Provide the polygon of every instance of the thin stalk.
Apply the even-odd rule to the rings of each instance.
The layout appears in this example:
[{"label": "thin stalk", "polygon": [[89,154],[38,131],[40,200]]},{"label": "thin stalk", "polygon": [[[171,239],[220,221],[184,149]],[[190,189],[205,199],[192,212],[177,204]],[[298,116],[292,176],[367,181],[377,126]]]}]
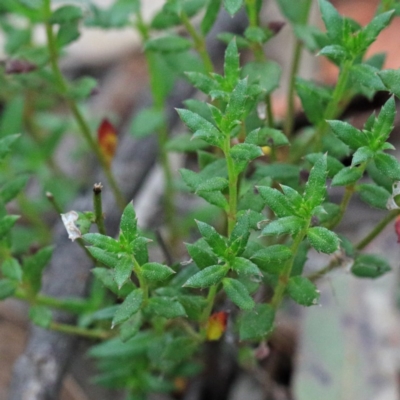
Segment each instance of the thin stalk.
[{"label": "thin stalk", "polygon": [[298,250],[301,243],[306,235],[307,231],[310,221],[308,221],[307,225],[298,234],[294,240],[291,247],[292,256],[286,263],[279,277],[278,283],[275,289],[273,297],[271,301],[271,306],[276,310],[278,309],[283,299],[285,291],[289,281],[294,261]]},{"label": "thin stalk", "polygon": [[183,10],[180,15],[180,18],[184,26],[189,34],[193,40],[195,49],[197,50],[203,62],[205,68],[208,74],[212,73],[214,71],[214,67],[212,62],[207,51],[206,46],[205,38],[195,29],[186,13]]},{"label": "thin stalk", "polygon": [[56,82],[56,84],[60,93],[63,97],[76,121],[82,135],[97,158],[101,166],[113,193],[117,204],[122,209],[124,208],[126,201],[116,182],[116,181],[111,171],[110,166],[103,154],[99,146],[92,136],[90,129],[87,123],[74,100],[68,98],[68,86],[60,69],[58,63],[58,49],[52,26],[48,21],[51,15],[51,0],[44,0],[44,8],[46,19],[45,27],[46,29],[47,45],[50,57],[50,63]]},{"label": "thin stalk", "polygon": [[387,214],[359,243],[357,243],[355,247],[358,251],[363,249],[378,236],[389,223],[393,221],[396,217],[400,215],[400,210],[393,210]]},{"label": "thin stalk", "polygon": [[[168,131],[166,123],[163,123],[161,127],[157,130],[157,134],[159,150],[159,156],[164,176],[165,184],[164,208],[165,212],[166,223],[169,228],[171,237],[171,243],[173,244],[179,236],[179,228],[177,224],[175,209],[175,192],[172,168],[170,164],[168,153],[166,149],[166,145],[168,140]],[[156,67],[157,60],[155,60],[152,53],[146,50],[145,55],[150,75],[150,86],[153,99],[154,107],[159,112],[163,113],[166,107],[164,94],[160,94],[159,88],[160,84],[157,78]],[[137,22],[136,26],[142,37],[143,41],[147,41],[150,37],[148,27],[143,20],[141,13],[137,11]]]},{"label": "thin stalk", "polygon": [[228,237],[229,237],[236,223],[237,213],[238,182],[238,175],[235,170],[235,167],[233,159],[230,153],[231,144],[229,134],[227,134],[225,139],[223,151],[226,159],[228,172],[229,190],[229,208],[227,213],[228,225]]},{"label": "thin stalk", "polygon": [[100,182],[99,184],[95,184],[93,188],[93,202],[95,217],[95,222],[98,228],[99,233],[106,235],[106,231],[104,223],[104,217],[102,207],[102,189],[103,187]]},{"label": "thin stalk", "polygon": [[[290,71],[290,78],[287,96],[287,111],[285,119],[284,128],[284,132],[288,138],[292,134],[294,122],[295,100],[295,86],[296,78],[300,64],[303,47],[303,42],[297,39],[296,38],[292,59]],[[304,15],[304,20],[300,22],[305,25],[306,25],[308,21],[311,7],[312,3],[312,0],[308,0],[306,6],[306,11]]]},{"label": "thin stalk", "polygon": [[[393,221],[396,217],[400,215],[400,210],[393,210],[384,217],[368,234],[355,245],[355,249],[359,251],[363,250],[369,244],[384,230],[389,223]],[[320,270],[313,273],[308,276],[311,281],[315,281],[341,265],[342,260],[339,258],[333,258],[329,264]]]},{"label": "thin stalk", "polygon": [[67,311],[73,313],[80,314],[88,310],[88,305],[87,301],[80,299],[60,299],[48,296],[41,294],[36,295],[32,300],[31,296],[24,290],[22,289],[18,289],[14,294],[16,298],[27,301],[34,304],[39,305],[46,306],[61,310]]},{"label": "thin stalk", "polygon": [[352,184],[345,187],[345,191],[341,202],[339,208],[339,212],[335,219],[329,224],[328,228],[331,229],[335,228],[341,221],[342,220],[347,208],[350,201],[354,192],[355,184]]},{"label": "thin stalk", "polygon": [[204,337],[206,336],[206,332],[207,322],[211,314],[214,304],[215,298],[217,294],[219,285],[212,285],[209,289],[209,290],[206,301],[207,304],[202,313],[200,320],[200,324],[201,326],[200,330],[200,334],[203,338]]},{"label": "thin stalk", "polygon": [[325,110],[323,118],[316,130],[315,135],[317,150],[321,147],[322,139],[326,132],[328,128],[327,120],[331,119],[336,117],[338,113],[341,108],[341,102],[344,97],[349,76],[351,67],[353,62],[352,60],[348,60],[344,62],[344,63],[339,75],[338,80],[333,93],[332,97]]},{"label": "thin stalk", "polygon": [[60,332],[79,336],[91,339],[95,339],[104,340],[109,339],[115,335],[109,331],[98,329],[88,329],[71,325],[54,322],[51,322],[49,328],[49,329]]}]

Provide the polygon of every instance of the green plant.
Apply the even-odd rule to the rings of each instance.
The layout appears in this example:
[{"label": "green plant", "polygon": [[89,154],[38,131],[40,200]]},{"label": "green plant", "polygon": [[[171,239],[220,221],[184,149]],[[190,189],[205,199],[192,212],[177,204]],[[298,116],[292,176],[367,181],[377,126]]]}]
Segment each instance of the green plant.
[{"label": "green plant", "polygon": [[[90,14],[84,14],[79,6],[67,5],[51,10],[49,0],[29,3],[22,1],[4,1],[0,6],[2,30],[7,34],[7,49],[14,67],[0,72],[2,101],[7,105],[2,117],[0,148],[3,175],[1,188],[0,251],[1,268],[0,299],[13,296],[30,302],[30,317],[38,326],[105,341],[91,348],[90,354],[99,360],[102,373],[98,380],[104,384],[127,389],[130,399],[141,399],[151,392],[174,390],[176,379],[193,375],[199,372],[198,353],[205,340],[219,340],[225,329],[227,313],[213,313],[217,303],[232,302],[240,311],[231,318],[236,342],[243,348],[254,342],[267,342],[274,328],[275,315],[286,296],[304,306],[318,305],[319,293],[313,281],[342,265],[342,254],[353,259],[351,271],[355,276],[377,278],[391,269],[385,258],[361,252],[399,213],[392,186],[400,180],[400,163],[388,152],[394,148],[388,141],[396,113],[394,96],[390,97],[377,115],[371,115],[361,130],[338,118],[352,99],[359,94],[371,99],[377,91],[389,91],[400,98],[399,71],[380,71],[384,60],[380,55],[365,59],[365,52],[399,9],[395,1],[383,1],[373,20],[365,27],[341,16],[327,0],[320,0],[319,4],[326,33],[307,24],[311,1],[276,0],[298,39],[294,51],[286,121],[282,132],[272,113],[272,92],[279,86],[280,66],[264,57],[263,46],[275,33],[260,23],[261,0],[224,0],[223,5],[232,16],[244,6],[250,23],[243,35],[221,34],[220,39],[227,42],[222,74],[216,72],[205,46],[205,38],[214,23],[223,2],[200,0],[170,0],[148,25],[142,19],[139,1],[118,0],[107,11],[92,6]],[[124,200],[114,178],[101,143],[92,138],[89,124],[77,103],[87,97],[95,84],[90,78],[69,84],[60,71],[57,58],[64,48],[79,36],[79,23],[83,20],[87,25],[108,28],[134,24],[141,34],[148,64],[154,105],[138,114],[132,124],[133,133],[141,137],[158,130],[160,157],[166,180],[166,219],[169,229],[169,243],[177,243],[182,237],[175,209],[176,187],[167,152],[197,152],[198,170],[180,169],[181,186],[203,199],[219,216],[215,225],[196,220],[196,231],[200,239],[186,245],[191,262],[168,264],[149,260],[148,240],[138,227],[133,206]],[[49,108],[60,99],[66,103],[83,137],[103,168],[118,205],[124,205],[118,238],[108,237],[103,222],[100,185],[94,187],[94,211],[77,210],[62,215],[71,238],[84,247],[96,265],[92,273],[112,294],[99,304],[90,299],[57,299],[40,294],[42,272],[51,257],[51,247],[44,247],[33,255],[23,256],[25,249],[16,248],[11,231],[18,217],[7,214],[5,205],[18,196],[20,212],[31,221],[31,229],[41,231],[42,245],[51,243],[48,229],[39,222],[40,206],[28,207],[21,192],[27,181],[25,175],[12,180],[12,171],[28,148],[29,158],[16,171],[35,174],[45,189],[52,180],[48,177],[62,175],[51,154],[68,127]],[[384,209],[390,204],[391,212],[356,244],[334,232],[344,215],[353,193],[373,207]],[[185,78],[208,97],[208,103],[190,99],[177,113],[192,133],[169,139],[164,110],[174,79]],[[303,45],[336,64],[340,70],[338,81],[333,89],[296,77]],[[302,272],[310,248],[333,256],[329,264],[309,277]],[[311,126],[302,132],[294,132],[294,95],[296,91]],[[62,324],[52,320],[51,308],[66,310],[78,316],[77,326]],[[46,26],[47,47],[32,46],[32,27],[35,23]],[[24,126],[16,127],[31,135],[19,139],[9,134],[17,112],[23,116]],[[9,14],[23,15],[31,24],[25,29],[16,28],[3,17]],[[328,186],[343,186],[343,196],[340,204],[330,203]],[[253,53],[255,59],[241,66],[239,47]],[[199,29],[193,26],[190,18],[205,9]],[[267,288],[268,298],[255,302],[254,296],[261,288]],[[171,31],[177,25],[185,26],[188,36],[184,38]],[[256,107],[265,102],[267,119],[260,118]],[[61,207],[51,198],[59,212],[69,200],[60,198]],[[167,30],[167,35],[152,37],[156,30]],[[97,224],[98,233],[89,233],[92,224]],[[75,196],[74,183],[64,178]],[[14,154],[9,156],[10,148],[16,140]],[[310,171],[303,182],[301,171]],[[351,157],[350,166],[341,162]]]}]

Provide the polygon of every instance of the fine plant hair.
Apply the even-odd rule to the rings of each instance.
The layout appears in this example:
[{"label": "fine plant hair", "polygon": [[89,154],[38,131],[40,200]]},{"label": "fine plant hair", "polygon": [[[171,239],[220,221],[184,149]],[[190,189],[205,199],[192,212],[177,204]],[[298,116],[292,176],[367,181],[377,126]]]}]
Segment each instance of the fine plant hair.
[{"label": "fine plant hair", "polygon": [[[275,0],[295,36],[284,119],[274,115],[274,93],[280,85],[282,66],[267,58],[263,46],[280,33],[281,21],[263,23],[261,16],[262,0],[169,0],[150,21],[143,20],[140,0],[116,0],[107,10],[91,4],[82,6],[72,1],[61,6],[48,0],[14,0],[0,3],[0,25],[6,39],[6,60],[0,67],[2,113],[0,117],[0,299],[17,298],[29,304],[29,319],[39,328],[94,340],[88,354],[98,361],[98,384],[126,390],[128,400],[146,399],[150,393],[183,393],[188,381],[201,373],[203,348],[208,341],[222,341],[229,335],[229,345],[247,356],[247,366],[258,362],[255,347],[266,348],[275,328],[276,316],[284,301],[293,301],[307,308],[319,304],[318,280],[334,270],[349,268],[353,276],[373,279],[390,272],[391,266],[382,255],[371,254],[364,249],[399,216],[400,164],[390,152],[395,149],[389,141],[396,115],[396,97],[400,97],[400,70],[381,70],[386,58],[381,54],[366,57],[367,50],[400,11],[396,0],[381,0],[373,18],[364,28],[351,18],[341,16],[328,0],[318,0],[324,30],[308,23],[312,0]],[[153,135],[151,155],[157,152],[164,179],[163,210],[156,233],[138,225],[132,200],[134,190],[126,188],[114,174],[118,137],[114,125],[104,118],[94,134],[95,122],[83,106],[98,85],[90,76],[73,81],[64,77],[59,60],[68,46],[79,38],[81,25],[105,29],[129,27],[139,32],[148,69],[152,104],[138,112],[131,123],[129,140],[147,140]],[[79,251],[81,263],[91,266],[91,279],[80,282],[74,297],[41,292],[43,275],[52,257],[68,257],[69,251]],[[80,157],[90,154],[103,174],[103,184],[82,182],[64,173],[55,154],[72,130],[81,146]],[[336,232],[354,195],[373,208],[386,210],[385,216],[356,243]],[[336,84],[332,87],[297,77],[302,55],[306,50],[337,65],[339,72]],[[341,118],[348,105],[359,96],[372,100],[378,92],[387,92],[387,102],[358,129]],[[223,66],[218,65],[206,41],[222,12],[236,18],[246,14],[247,21],[242,33],[220,32],[215,39],[224,45]],[[187,131],[172,137],[167,108],[177,84],[183,81],[200,95],[186,100],[173,111]],[[56,211],[73,245],[53,251],[54,237],[43,216]],[[311,273],[304,268],[311,249],[326,254],[327,263]],[[90,201],[73,203],[87,208],[66,209],[82,187],[93,189]],[[114,219],[118,215],[118,234],[107,228],[102,195],[108,196],[107,205]],[[309,123],[306,128],[296,128],[296,96]],[[171,163],[171,153],[178,153],[187,161],[177,174]],[[32,35],[37,25],[45,29],[46,44],[35,44]],[[41,199],[29,199],[31,182],[42,191]],[[182,200],[190,198],[195,208],[182,212]],[[331,200],[334,186],[342,196],[337,204]],[[58,112],[56,105],[68,110],[69,122]],[[13,398],[22,398],[22,389],[13,386]],[[55,386],[42,398],[57,397]],[[27,22],[24,26],[12,23],[10,16]],[[90,281],[88,297],[78,297]],[[125,171],[127,178],[138,177]]]}]

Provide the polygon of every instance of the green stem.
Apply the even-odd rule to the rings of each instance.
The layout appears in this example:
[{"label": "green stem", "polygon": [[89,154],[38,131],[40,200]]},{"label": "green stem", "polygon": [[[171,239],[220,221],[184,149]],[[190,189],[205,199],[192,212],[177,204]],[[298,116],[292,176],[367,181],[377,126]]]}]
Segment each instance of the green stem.
[{"label": "green stem", "polygon": [[[172,168],[170,164],[168,153],[166,146],[168,139],[168,131],[166,123],[164,123],[157,131],[160,161],[165,179],[165,188],[164,207],[166,223],[169,228],[171,239],[171,244],[175,243],[179,236],[179,230],[175,210],[175,190],[174,186]],[[150,77],[150,86],[154,104],[154,108],[161,113],[163,113],[166,107],[165,100],[165,95],[159,91],[160,83],[158,79],[159,75],[157,72],[157,59],[155,59],[152,52],[146,51],[145,55],[148,66]],[[137,12],[136,16],[137,20],[136,26],[142,37],[143,41],[147,41],[150,36],[148,27],[143,20],[141,13]]]},{"label": "green stem", "polygon": [[98,228],[99,233],[103,234],[101,235],[106,235],[106,232],[104,222],[104,217],[102,207],[102,186],[99,182],[99,184],[95,184],[93,188],[93,202],[95,217],[95,222]]},{"label": "green stem", "polygon": [[323,118],[319,124],[315,133],[315,135],[317,150],[319,151],[322,144],[322,139],[328,129],[328,125],[326,121],[336,117],[341,109],[341,102],[344,97],[347,85],[351,67],[353,62],[352,60],[346,60],[343,65],[339,75],[338,80],[333,93],[331,99],[326,108],[324,114]]},{"label": "green stem", "polygon": [[27,301],[32,304],[46,306],[78,314],[85,313],[88,309],[88,304],[86,300],[80,299],[60,299],[48,296],[42,294],[38,294],[33,298],[23,289],[19,288],[14,294],[16,298]]},{"label": "green stem", "polygon": [[111,171],[110,166],[97,143],[93,138],[89,127],[87,123],[74,100],[70,99],[68,96],[68,85],[62,74],[58,64],[58,49],[52,26],[48,21],[51,15],[51,0],[44,0],[44,9],[46,20],[45,26],[46,30],[47,44],[50,57],[50,64],[55,78],[56,84],[60,93],[66,102],[71,111],[76,121],[82,135],[97,158],[102,168],[113,193],[118,206],[122,209],[124,208],[126,201],[116,182],[116,181]]},{"label": "green stem", "polygon": [[189,34],[193,40],[195,49],[197,50],[203,62],[205,68],[208,74],[212,73],[214,71],[214,67],[212,62],[207,51],[206,46],[205,38],[195,29],[186,13],[182,10],[180,17],[183,24]]},{"label": "green stem", "polygon": [[293,264],[298,250],[301,243],[306,235],[310,222],[309,220],[307,224],[296,237],[293,242],[291,248],[292,256],[286,263],[279,277],[278,283],[275,289],[273,297],[271,301],[271,305],[276,311],[281,303],[283,299],[285,291],[289,281],[292,270]]},{"label": "green stem", "polygon": [[147,303],[149,296],[149,287],[146,278],[143,276],[141,267],[136,258],[132,255],[134,266],[134,271],[139,281],[140,287],[142,289],[143,293],[143,305],[144,307]]},{"label": "green stem", "polygon": [[332,230],[334,228],[341,222],[354,192],[355,184],[352,184],[345,187],[345,191],[341,202],[339,208],[339,213],[329,225],[328,228]]},{"label": "green stem", "polygon": [[207,304],[202,313],[200,320],[200,334],[203,338],[207,335],[206,334],[207,323],[212,311],[214,304],[215,298],[217,294],[219,285],[212,285],[209,289],[209,290],[206,301]]},{"label": "green stem", "polygon": [[[294,123],[295,101],[295,86],[296,78],[300,64],[303,46],[303,42],[297,39],[296,38],[292,59],[290,71],[290,78],[287,96],[287,111],[284,126],[284,132],[289,138],[292,133]],[[299,23],[306,25],[308,21],[311,7],[312,3],[312,0],[308,0],[306,6],[306,11],[304,14],[304,20]]]},{"label": "green stem", "polygon": [[[368,234],[355,245],[355,249],[359,251],[363,250],[366,246],[372,242],[386,227],[389,223],[393,221],[396,217],[400,215],[400,210],[393,210],[384,217]],[[315,281],[322,277],[331,271],[335,269],[341,265],[342,260],[338,258],[333,258],[329,264],[320,270],[313,273],[308,276],[311,281]]]},{"label": "green stem", "polygon": [[109,331],[102,330],[98,329],[88,329],[71,325],[54,322],[52,322],[49,327],[49,329],[60,332],[79,336],[91,339],[96,339],[105,340],[110,338],[115,335]]},{"label": "green stem", "polygon": [[355,247],[358,251],[363,249],[382,232],[384,228],[398,216],[400,215],[400,210],[392,210],[370,231]]},{"label": "green stem", "polygon": [[237,213],[237,207],[238,185],[238,175],[235,170],[235,166],[234,161],[230,153],[231,144],[230,141],[230,136],[231,135],[227,134],[225,139],[223,151],[226,159],[227,164],[229,187],[229,206],[227,214],[228,224],[228,237],[229,237],[236,223]]}]

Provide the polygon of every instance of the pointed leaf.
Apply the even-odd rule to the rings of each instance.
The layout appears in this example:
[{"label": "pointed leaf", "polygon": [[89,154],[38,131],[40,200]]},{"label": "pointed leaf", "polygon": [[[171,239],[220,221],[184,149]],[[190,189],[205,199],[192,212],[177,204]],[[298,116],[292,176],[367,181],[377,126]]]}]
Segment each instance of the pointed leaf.
[{"label": "pointed leaf", "polygon": [[383,174],[394,180],[400,180],[400,164],[398,160],[393,156],[385,153],[380,152],[374,156],[374,161],[376,166],[379,171]]},{"label": "pointed leaf", "polygon": [[362,177],[363,173],[362,169],[356,167],[350,168],[352,167],[345,167],[335,175],[331,183],[331,186],[344,186],[352,184],[356,182]]},{"label": "pointed leaf", "polygon": [[219,256],[223,256],[227,248],[227,245],[224,237],[219,234],[213,227],[205,223],[200,221],[196,221],[199,230],[202,236],[215,253]]},{"label": "pointed leaf", "polygon": [[287,217],[280,218],[269,223],[262,231],[262,235],[276,235],[289,234],[294,235],[300,231],[305,226],[305,221],[301,218],[294,216],[289,216]]},{"label": "pointed leaf", "polygon": [[307,230],[307,237],[312,247],[318,251],[323,253],[330,254],[336,251],[339,247],[339,239],[337,235],[333,232],[323,227],[313,227]]},{"label": "pointed leaf", "polygon": [[127,240],[129,242],[130,242],[135,239],[137,232],[137,223],[136,214],[133,207],[133,204],[130,202],[125,208],[121,218],[120,227],[120,231],[121,229],[122,233]]},{"label": "pointed leaf", "polygon": [[376,278],[381,276],[391,270],[391,268],[387,261],[382,257],[377,255],[367,254],[362,254],[357,256],[351,269],[351,272],[358,277],[367,278]]},{"label": "pointed leaf", "polygon": [[384,188],[380,186],[373,184],[362,184],[358,185],[356,189],[359,194],[361,199],[365,202],[373,207],[385,210],[387,209],[387,202],[391,194]]},{"label": "pointed leaf", "polygon": [[354,150],[356,150],[360,147],[368,145],[368,143],[366,135],[348,123],[341,121],[335,120],[331,120],[326,122],[328,122],[332,130],[337,137],[351,148]]},{"label": "pointed leaf", "polygon": [[228,270],[225,265],[215,265],[207,267],[189,278],[183,286],[188,287],[203,288],[218,284],[225,276]]},{"label": "pointed leaf", "polygon": [[243,4],[243,0],[224,0],[224,7],[228,13],[232,16],[238,12],[240,8],[241,8]]},{"label": "pointed leaf", "polygon": [[[225,52],[224,67],[224,72],[225,78],[229,84],[232,89],[235,87],[240,75],[239,55],[235,38],[233,38],[228,45]],[[237,5],[241,6],[242,0],[233,0],[231,1]],[[225,1],[225,9],[226,7],[226,0]]]},{"label": "pointed leaf", "polygon": [[274,309],[270,305],[266,304],[257,304],[253,309],[248,311],[244,311],[240,317],[239,322],[239,326],[240,340],[259,339],[263,338],[273,330],[273,326],[275,315]]},{"label": "pointed leaf", "polygon": [[310,173],[305,189],[303,197],[310,209],[313,210],[317,206],[321,204],[324,200],[326,195],[326,187],[327,165],[327,159],[326,154],[317,160],[310,172]]},{"label": "pointed leaf", "polygon": [[239,281],[235,279],[228,278],[224,278],[222,282],[223,282],[223,287],[227,295],[233,303],[234,303],[241,309],[245,310],[249,310],[253,308],[255,304],[254,301],[249,294],[245,286]]},{"label": "pointed leaf", "polygon": [[127,320],[133,315],[138,312],[143,302],[143,289],[135,289],[126,297],[122,304],[119,305],[112,322],[112,328],[116,325],[120,324]]},{"label": "pointed leaf", "polygon": [[304,277],[300,276],[290,277],[287,288],[287,292],[290,297],[299,304],[306,306],[316,305],[318,301],[319,297],[319,292],[316,287],[311,281]]},{"label": "pointed leaf", "polygon": [[262,249],[258,251],[251,256],[251,260],[260,268],[265,271],[270,273],[279,274],[284,266],[286,261],[292,257],[292,253],[290,249],[286,246],[282,245],[273,245]]},{"label": "pointed leaf", "polygon": [[296,213],[287,197],[282,193],[279,190],[268,187],[262,186],[257,187],[257,188],[262,198],[266,203],[271,210],[279,217],[283,217],[292,216]]},{"label": "pointed leaf", "polygon": [[130,257],[122,257],[118,262],[116,266],[115,267],[115,282],[116,282],[119,289],[120,289],[123,285],[130,277],[133,269],[133,262]]},{"label": "pointed leaf", "polygon": [[143,265],[142,264],[141,271],[142,275],[149,281],[162,281],[168,278],[170,275],[175,274],[175,271],[169,267],[165,265],[159,263],[153,262],[149,263],[147,263]]}]

